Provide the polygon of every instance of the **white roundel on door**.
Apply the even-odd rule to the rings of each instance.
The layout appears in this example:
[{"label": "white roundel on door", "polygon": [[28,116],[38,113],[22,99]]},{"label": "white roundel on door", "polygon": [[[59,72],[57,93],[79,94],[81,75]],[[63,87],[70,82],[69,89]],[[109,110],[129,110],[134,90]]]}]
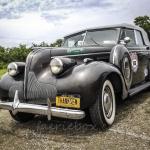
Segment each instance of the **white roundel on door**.
[{"label": "white roundel on door", "polygon": [[130,53],[130,55],[132,67],[133,72],[137,72],[138,68],[138,57],[137,53],[133,52],[134,53]]}]

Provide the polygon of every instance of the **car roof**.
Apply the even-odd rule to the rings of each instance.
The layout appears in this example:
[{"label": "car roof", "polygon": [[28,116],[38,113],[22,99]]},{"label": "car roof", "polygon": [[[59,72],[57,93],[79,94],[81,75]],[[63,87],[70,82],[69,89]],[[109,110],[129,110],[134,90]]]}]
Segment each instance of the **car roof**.
[{"label": "car roof", "polygon": [[80,30],[76,32],[66,35],[64,38],[77,34],[81,32],[93,30],[103,29],[112,28],[125,28],[134,29],[142,31],[142,28],[139,27],[131,24],[121,23],[123,24],[109,25],[103,26],[91,28],[87,28],[82,30]]},{"label": "car roof", "polygon": [[93,28],[87,28],[83,30],[77,31],[79,32],[75,32],[71,34],[66,35],[64,38],[65,38],[75,35],[79,33],[81,33],[85,31],[96,30],[100,29],[104,29],[119,28],[124,28],[133,29],[141,31],[142,34],[146,45],[150,45],[150,42],[148,38],[147,34],[144,30],[144,29],[138,26],[130,24],[124,23],[121,24],[111,25],[102,26]]}]

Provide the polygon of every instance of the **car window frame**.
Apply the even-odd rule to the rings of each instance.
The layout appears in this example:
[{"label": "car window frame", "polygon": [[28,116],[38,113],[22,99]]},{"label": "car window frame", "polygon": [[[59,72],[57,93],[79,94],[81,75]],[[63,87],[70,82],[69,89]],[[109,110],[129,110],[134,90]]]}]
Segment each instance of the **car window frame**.
[{"label": "car window frame", "polygon": [[[139,46],[139,47],[145,47],[146,45],[142,33],[140,30],[134,29],[134,32],[135,32],[135,41],[138,38],[136,37],[136,31],[139,32],[143,43],[143,45],[139,45],[136,43],[136,46]],[[136,42],[137,42],[137,41]]]},{"label": "car window frame", "polygon": [[124,40],[122,39],[121,38],[122,33],[124,30],[125,34],[125,37],[127,37],[125,30],[129,30],[133,31],[135,40],[135,44],[134,45],[130,45],[126,44],[128,48],[129,47],[136,47],[137,46],[136,41],[134,29],[130,28],[121,28],[119,39],[119,41]]}]

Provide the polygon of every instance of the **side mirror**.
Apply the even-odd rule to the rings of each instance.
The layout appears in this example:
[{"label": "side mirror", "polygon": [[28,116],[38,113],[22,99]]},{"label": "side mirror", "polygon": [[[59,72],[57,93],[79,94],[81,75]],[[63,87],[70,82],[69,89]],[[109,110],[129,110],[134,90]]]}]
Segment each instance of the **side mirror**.
[{"label": "side mirror", "polygon": [[126,44],[130,42],[131,41],[130,37],[125,37],[124,39],[124,43],[126,43]]},{"label": "side mirror", "polygon": [[122,40],[120,40],[120,44],[121,44],[125,45],[131,41],[130,37],[126,37]]}]

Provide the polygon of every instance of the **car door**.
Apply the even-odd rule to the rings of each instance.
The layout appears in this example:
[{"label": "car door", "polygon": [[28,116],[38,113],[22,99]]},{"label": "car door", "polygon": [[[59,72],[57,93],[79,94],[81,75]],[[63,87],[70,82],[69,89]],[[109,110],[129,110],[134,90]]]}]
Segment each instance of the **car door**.
[{"label": "car door", "polygon": [[133,75],[132,83],[131,86],[133,86],[140,83],[145,81],[145,80],[148,75],[148,65],[149,51],[147,49],[143,39],[141,31],[137,30],[129,29],[123,29],[121,37],[122,36],[128,37],[132,40],[125,46],[128,48],[131,60]]}]

